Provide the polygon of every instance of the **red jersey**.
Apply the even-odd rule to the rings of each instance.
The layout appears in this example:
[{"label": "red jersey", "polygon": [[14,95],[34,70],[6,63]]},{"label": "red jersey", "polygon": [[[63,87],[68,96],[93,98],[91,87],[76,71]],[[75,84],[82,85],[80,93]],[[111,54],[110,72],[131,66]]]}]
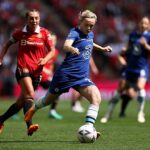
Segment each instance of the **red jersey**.
[{"label": "red jersey", "polygon": [[44,67],[46,70],[50,70],[47,72],[43,70],[42,75],[42,80],[40,81],[47,81],[52,79],[54,70],[54,65],[56,60],[59,53],[57,49],[56,48],[55,53],[54,55],[48,63],[44,65]]},{"label": "red jersey", "polygon": [[19,47],[17,59],[17,67],[22,68],[20,69],[26,68],[28,69],[30,73],[36,76],[37,75],[41,74],[43,67],[44,66],[38,65],[39,58],[43,58],[45,57],[47,53],[47,49],[45,48],[46,46],[49,50],[52,45],[53,47],[53,44],[50,33],[44,28],[38,26],[34,33],[31,33],[27,31],[26,26],[22,29],[24,30],[16,30],[12,35],[12,41],[15,42],[19,42]]}]

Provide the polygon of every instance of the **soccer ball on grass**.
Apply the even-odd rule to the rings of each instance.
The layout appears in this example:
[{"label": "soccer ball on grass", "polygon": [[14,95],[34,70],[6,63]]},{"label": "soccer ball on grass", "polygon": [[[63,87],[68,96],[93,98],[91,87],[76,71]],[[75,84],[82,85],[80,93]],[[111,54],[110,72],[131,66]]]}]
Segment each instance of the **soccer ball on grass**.
[{"label": "soccer ball on grass", "polygon": [[84,125],[82,126],[78,129],[77,135],[78,139],[81,143],[94,143],[96,141],[97,135],[96,129],[91,125]]}]

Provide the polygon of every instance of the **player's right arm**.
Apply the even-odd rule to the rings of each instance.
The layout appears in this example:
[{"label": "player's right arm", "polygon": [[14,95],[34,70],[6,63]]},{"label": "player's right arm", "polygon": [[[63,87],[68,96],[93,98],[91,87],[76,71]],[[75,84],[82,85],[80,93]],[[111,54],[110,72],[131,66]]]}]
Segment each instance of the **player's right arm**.
[{"label": "player's right arm", "polygon": [[118,56],[118,60],[121,66],[126,66],[127,65],[126,58],[125,60],[127,49],[128,49],[127,46],[125,48],[124,46],[121,50],[120,54]]},{"label": "player's right arm", "polygon": [[79,49],[72,46],[74,42],[77,38],[78,37],[78,33],[76,31],[72,30],[71,29],[64,43],[63,50],[67,52],[69,52],[73,54],[78,55],[80,54]]},{"label": "player's right arm", "polygon": [[2,65],[3,59],[8,50],[10,46],[18,41],[17,38],[18,40],[19,34],[19,30],[15,30],[15,32],[13,32],[9,40],[5,43],[4,44],[2,47],[2,49],[0,53],[0,65]]},{"label": "player's right arm", "polygon": [[10,40],[5,43],[4,44],[0,53],[0,65],[2,65],[3,59],[8,50],[8,48],[14,43]]},{"label": "player's right arm", "polygon": [[74,41],[75,40],[69,39],[68,38],[65,42],[63,47],[64,51],[69,52],[73,54],[79,55],[80,54],[79,49],[72,46],[72,45]]}]

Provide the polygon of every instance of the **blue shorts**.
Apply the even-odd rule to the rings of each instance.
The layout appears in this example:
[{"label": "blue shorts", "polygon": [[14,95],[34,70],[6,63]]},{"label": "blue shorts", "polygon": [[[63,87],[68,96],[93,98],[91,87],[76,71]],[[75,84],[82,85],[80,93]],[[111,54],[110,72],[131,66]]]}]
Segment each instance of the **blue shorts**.
[{"label": "blue shorts", "polygon": [[50,84],[49,91],[50,93],[55,94],[61,94],[69,91],[70,88],[74,88],[74,89],[78,90],[79,87],[94,85],[96,85],[88,78],[83,78],[79,79],[73,78],[68,75],[62,75],[57,76],[54,76]]},{"label": "blue shorts", "polygon": [[120,71],[121,79],[125,79],[126,77],[125,78],[126,74],[126,67],[123,67]]},{"label": "blue shorts", "polygon": [[137,71],[133,72],[135,71],[126,70],[125,75],[125,79],[130,82],[132,83],[136,83],[138,79],[138,78],[142,77],[146,79],[147,81],[148,77],[148,70],[144,69],[139,70],[141,71]]}]

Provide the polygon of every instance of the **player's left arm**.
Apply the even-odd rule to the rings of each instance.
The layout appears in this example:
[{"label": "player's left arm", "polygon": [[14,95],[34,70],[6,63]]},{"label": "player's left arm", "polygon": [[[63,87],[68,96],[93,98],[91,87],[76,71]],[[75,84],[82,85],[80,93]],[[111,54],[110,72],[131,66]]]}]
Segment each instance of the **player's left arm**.
[{"label": "player's left arm", "polygon": [[103,47],[95,43],[93,43],[93,46],[94,50],[99,50],[105,52],[111,52],[112,50],[113,49],[109,46]]},{"label": "player's left arm", "polygon": [[143,46],[145,46],[143,47],[149,51],[150,51],[150,45],[147,41],[145,37],[141,37],[140,40],[140,44]]},{"label": "player's left arm", "polygon": [[91,72],[95,74],[96,76],[99,72],[99,71],[97,67],[93,58],[92,56],[90,59],[90,62]]},{"label": "player's left arm", "polygon": [[55,53],[55,49],[52,45],[51,47],[47,54],[44,58],[39,58],[39,65],[43,65],[47,63],[50,59],[52,59]]},{"label": "player's left arm", "polygon": [[47,55],[43,58],[39,58],[39,60],[38,65],[42,65],[46,64],[49,60],[53,58],[55,54],[55,47],[50,34],[49,33],[48,31],[47,33],[45,43],[45,45],[48,51]]}]

